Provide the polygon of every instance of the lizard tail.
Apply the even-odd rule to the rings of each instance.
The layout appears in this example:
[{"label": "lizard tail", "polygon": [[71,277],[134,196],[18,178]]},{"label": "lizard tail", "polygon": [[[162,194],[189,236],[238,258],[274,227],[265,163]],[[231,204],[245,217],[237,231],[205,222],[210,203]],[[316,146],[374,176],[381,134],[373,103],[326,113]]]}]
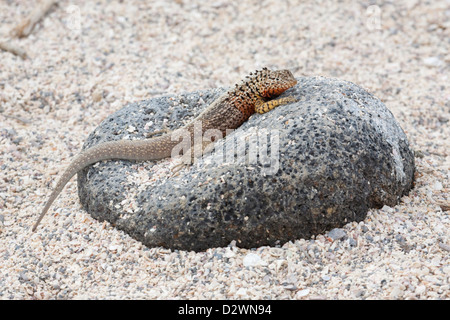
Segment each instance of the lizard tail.
[{"label": "lizard tail", "polygon": [[[113,159],[138,160],[155,160],[164,158],[170,156],[170,152],[172,145],[167,143],[164,136],[148,140],[125,140],[105,142],[88,149],[76,156],[72,162],[62,175],[48,199],[38,219],[32,228],[33,233],[34,232],[54,201],[58,196],[65,186],[76,173],[88,166],[99,161]],[[165,148],[155,148],[155,146],[165,146]]]}]

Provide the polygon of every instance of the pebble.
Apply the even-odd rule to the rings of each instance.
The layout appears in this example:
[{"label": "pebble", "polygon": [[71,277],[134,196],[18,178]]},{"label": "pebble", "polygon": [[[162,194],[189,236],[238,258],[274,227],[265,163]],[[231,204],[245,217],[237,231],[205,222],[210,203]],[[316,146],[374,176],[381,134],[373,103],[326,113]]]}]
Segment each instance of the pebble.
[{"label": "pebble", "polygon": [[345,230],[338,228],[333,228],[328,234],[328,235],[333,241],[341,239],[345,237],[346,237],[347,234],[346,234]]},{"label": "pebble", "polygon": [[430,67],[439,67],[445,64],[444,63],[439,57],[434,56],[432,57],[428,57],[423,59],[423,62],[425,66]]},{"label": "pebble", "polygon": [[390,295],[391,299],[397,299],[401,298],[402,294],[403,294],[403,290],[398,287],[396,287],[391,291]]},{"label": "pebble", "polygon": [[450,245],[445,244],[441,242],[439,242],[438,245],[441,249],[446,251],[450,252]]},{"label": "pebble", "polygon": [[246,268],[247,267],[264,266],[267,265],[267,262],[263,261],[265,260],[262,260],[260,255],[252,253],[250,253],[246,255],[243,260],[243,264]]},{"label": "pebble", "polygon": [[308,294],[309,296],[310,290],[311,289],[302,289],[304,290],[300,290],[296,293],[296,297],[298,298],[302,298],[307,296]]},{"label": "pebble", "polygon": [[247,290],[244,288],[239,288],[236,292],[236,296],[243,298],[243,297],[247,296]]}]

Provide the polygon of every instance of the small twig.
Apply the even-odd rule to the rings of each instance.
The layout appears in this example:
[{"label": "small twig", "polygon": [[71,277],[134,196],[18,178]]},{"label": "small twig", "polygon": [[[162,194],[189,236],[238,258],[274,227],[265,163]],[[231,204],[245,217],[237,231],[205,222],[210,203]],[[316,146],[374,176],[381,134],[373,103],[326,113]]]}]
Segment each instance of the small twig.
[{"label": "small twig", "polygon": [[3,50],[11,53],[15,55],[19,56],[23,59],[25,59],[27,58],[27,54],[24,49],[21,48],[9,42],[0,42],[0,50]]},{"label": "small twig", "polygon": [[435,201],[434,201],[436,205],[440,206],[441,210],[445,212],[446,211],[450,211],[450,202],[448,201],[441,200],[437,200]]},{"label": "small twig", "polygon": [[0,114],[1,114],[5,117],[10,119],[14,119],[21,122],[25,124],[31,124],[32,122],[26,119],[16,116],[12,115],[8,115],[0,112]]},{"label": "small twig", "polygon": [[20,38],[28,36],[32,31],[37,23],[50,9],[58,0],[45,0],[42,5],[38,7],[27,17],[16,27],[11,32],[16,36]]}]

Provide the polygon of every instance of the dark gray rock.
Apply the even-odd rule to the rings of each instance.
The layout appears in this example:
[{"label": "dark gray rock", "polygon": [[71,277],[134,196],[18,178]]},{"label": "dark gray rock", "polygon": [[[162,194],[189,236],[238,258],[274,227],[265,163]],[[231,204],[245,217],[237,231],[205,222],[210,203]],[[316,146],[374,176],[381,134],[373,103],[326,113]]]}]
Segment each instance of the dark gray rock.
[{"label": "dark gray rock", "polygon": [[[170,177],[143,186],[138,182],[129,182],[128,178],[138,170],[135,162],[121,160],[105,161],[88,168],[78,175],[79,196],[84,207],[95,219],[107,221],[149,247],[162,246],[167,248],[200,251],[211,247],[226,246],[234,239],[240,247],[254,247],[277,244],[322,233],[350,222],[363,220],[369,208],[379,208],[384,205],[393,206],[412,188],[414,169],[414,157],[404,133],[386,106],[376,98],[358,86],[349,82],[320,77],[298,79],[298,85],[284,94],[297,96],[301,101],[277,108],[264,115],[255,115],[226,139],[216,142],[216,151],[202,158],[188,170],[182,170],[178,176]],[[84,148],[108,140],[144,138],[146,133],[163,128],[165,121],[170,129],[182,126],[222,93],[222,89],[152,99],[128,105],[104,121],[89,137]],[[121,204],[130,194],[130,189],[139,195],[135,196],[136,207],[133,213],[126,211]],[[220,161],[220,150],[229,151],[235,145],[238,155],[247,154],[245,161],[236,155],[227,162]],[[237,143],[237,136],[260,140],[258,148],[249,153],[249,146]],[[139,164],[147,169],[151,181],[150,165],[156,161]],[[267,137],[268,153],[264,152],[264,133]],[[251,160],[256,153],[261,153],[256,163]]]}]

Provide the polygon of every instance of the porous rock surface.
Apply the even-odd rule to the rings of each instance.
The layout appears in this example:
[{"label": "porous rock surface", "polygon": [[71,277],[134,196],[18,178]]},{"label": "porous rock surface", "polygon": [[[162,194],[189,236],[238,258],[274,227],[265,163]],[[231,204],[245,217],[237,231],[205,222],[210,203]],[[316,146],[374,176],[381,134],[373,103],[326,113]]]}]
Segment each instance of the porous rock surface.
[{"label": "porous rock surface", "polygon": [[[299,102],[281,106],[263,115],[255,115],[225,139],[216,143],[214,152],[201,158],[195,165],[179,171],[174,177],[169,174],[154,180],[152,168],[167,166],[169,160],[151,161],[142,163],[120,160],[103,161],[80,172],[78,176],[79,197],[84,207],[95,219],[108,221],[148,247],[159,246],[175,249],[200,251],[212,247],[225,246],[235,239],[237,246],[250,248],[265,245],[274,245],[301,238],[307,238],[344,225],[348,222],[363,220],[369,208],[379,208],[384,205],[393,206],[412,188],[414,172],[414,158],[406,136],[392,114],[383,103],[362,88],[350,82],[321,77],[298,78],[298,84],[283,94],[297,96]],[[151,132],[164,128],[175,129],[185,124],[222,93],[224,89],[212,90],[155,98],[126,106],[105,120],[89,137],[84,148],[109,140],[128,139],[143,139]],[[139,174],[147,178],[144,183],[129,178]],[[237,141],[243,137],[250,139],[244,144]],[[234,148],[237,153],[231,158],[228,152]],[[256,142],[256,148],[249,141]]]}]

